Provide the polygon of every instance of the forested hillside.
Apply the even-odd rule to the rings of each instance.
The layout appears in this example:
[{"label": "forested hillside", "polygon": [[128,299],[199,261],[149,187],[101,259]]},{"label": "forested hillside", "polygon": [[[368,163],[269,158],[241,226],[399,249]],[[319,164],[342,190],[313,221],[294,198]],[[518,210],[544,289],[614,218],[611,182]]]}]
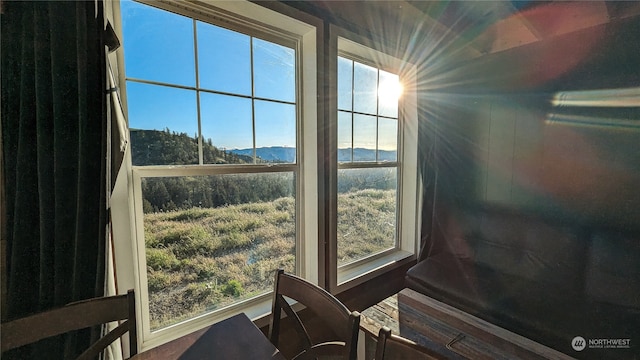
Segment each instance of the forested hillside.
[{"label": "forested hillside", "polygon": [[[183,209],[194,207],[210,208],[227,205],[251,202],[269,201],[279,198],[293,195],[293,183],[292,174],[272,173],[268,174],[219,175],[203,176],[184,176],[153,178],[142,178],[143,209],[145,213]],[[137,166],[154,165],[198,165],[198,152],[197,139],[184,133],[171,132],[168,128],[163,131],[153,130],[141,130],[131,129],[132,163]],[[254,162],[250,156],[228,153],[213,146],[210,139],[203,144],[203,160],[205,164],[243,164]],[[260,158],[256,162],[263,162]]]},{"label": "forested hillside", "polygon": [[[189,165],[198,164],[198,143],[196,137],[192,137],[185,133],[178,133],[170,131],[168,128],[162,131],[156,130],[148,130],[130,129],[130,134],[132,149],[132,161],[133,165],[145,166],[146,165]],[[251,163],[253,158],[250,156],[234,154],[219,149],[212,144],[211,139],[209,139],[203,143],[203,160],[204,164],[228,164]]]},{"label": "forested hillside", "polygon": [[[189,209],[193,207],[206,208],[215,208],[221,206],[259,202],[267,202],[284,197],[293,197],[295,192],[294,172],[283,172],[223,175],[159,177],[145,177],[141,181],[144,213],[150,213]],[[162,131],[154,130],[141,130],[131,129],[132,163],[137,166],[156,165],[198,165],[198,152],[197,139],[186,134],[173,132],[168,129]],[[339,193],[368,189],[388,190],[396,187],[395,169],[359,169],[341,172],[338,188]],[[203,144],[203,159],[205,164],[244,164],[254,162],[251,156],[223,151],[212,144],[210,139]],[[274,147],[257,149],[258,155],[262,154],[295,156],[295,149]],[[366,156],[375,159],[375,150],[355,149],[354,154],[356,160],[366,152]],[[379,151],[380,160],[389,160],[395,158],[395,152]],[[286,162],[294,159],[274,159],[264,160],[258,156],[256,162]],[[275,151],[286,149],[289,151]]]}]

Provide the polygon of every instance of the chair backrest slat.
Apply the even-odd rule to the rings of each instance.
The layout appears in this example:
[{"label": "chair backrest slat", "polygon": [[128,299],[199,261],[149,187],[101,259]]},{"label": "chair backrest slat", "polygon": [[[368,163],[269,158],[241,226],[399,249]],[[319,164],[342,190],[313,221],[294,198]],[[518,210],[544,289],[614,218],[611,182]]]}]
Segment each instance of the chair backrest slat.
[{"label": "chair backrest slat", "polygon": [[[322,316],[325,322],[332,324],[347,324],[349,316],[351,312],[338,300],[332,295],[321,288],[300,278],[287,274],[280,279],[278,292],[301,303],[317,315]],[[333,329],[340,338],[347,338],[349,335],[349,329],[345,326],[343,327],[337,327]]]},{"label": "chair backrest slat", "polygon": [[[85,300],[69,304],[63,307],[28,316],[1,324],[1,348],[2,352],[36,342],[43,339],[73,331],[116,321],[128,320],[116,328],[117,332],[112,331],[111,334],[120,334],[117,336],[111,335],[104,340],[100,340],[91,347],[99,348],[99,344],[105,343],[102,349],[108,345],[128,331],[130,340],[130,355],[137,353],[137,339],[135,315],[135,296],[132,289],[126,294]],[[98,349],[97,354],[102,350]]]},{"label": "chair backrest slat", "polygon": [[126,320],[118,326],[102,337],[88,348],[82,354],[75,359],[78,360],[90,360],[95,358],[99,354],[108,346],[117,339],[124,335],[128,331],[129,321],[130,320]]},{"label": "chair backrest slat", "polygon": [[293,319],[292,323],[297,333],[302,337],[303,345],[306,349],[310,348],[312,345],[311,339],[305,327],[300,318],[281,294],[276,294],[277,298],[277,306],[282,309],[289,318]]},{"label": "chair backrest slat", "polygon": [[[341,356],[345,359],[355,359],[357,355],[357,341],[360,315],[356,312],[352,312],[334,296],[320,287],[292,274],[287,274],[282,270],[278,270],[275,275],[275,289],[273,299],[272,316],[269,331],[269,338],[277,347],[280,328],[280,318],[284,296],[300,303],[312,312],[333,331],[336,337],[333,341],[311,345],[309,340],[303,339],[305,348],[296,358],[304,359],[314,354],[321,354],[328,353]],[[303,338],[308,336],[307,330],[297,315],[294,315],[294,324],[299,321],[300,325],[294,325]],[[285,312],[292,312],[284,305]]]}]

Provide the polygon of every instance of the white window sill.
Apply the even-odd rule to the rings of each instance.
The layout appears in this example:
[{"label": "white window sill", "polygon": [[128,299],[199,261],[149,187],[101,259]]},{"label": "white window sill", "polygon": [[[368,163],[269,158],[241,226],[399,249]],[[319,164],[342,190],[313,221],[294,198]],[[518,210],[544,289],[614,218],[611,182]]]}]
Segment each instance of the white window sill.
[{"label": "white window sill", "polygon": [[272,292],[268,292],[250,299],[237,303],[225,308],[203,314],[173,325],[153,331],[145,340],[141,345],[141,350],[144,351],[211,325],[242,312],[243,312],[252,320],[266,317],[270,314],[272,301]]},{"label": "white window sill", "polygon": [[416,259],[415,254],[406,251],[396,250],[387,253],[369,260],[370,261],[360,261],[354,264],[350,264],[342,266],[338,269],[338,292],[346,290],[369,280],[385,272],[395,269]]}]

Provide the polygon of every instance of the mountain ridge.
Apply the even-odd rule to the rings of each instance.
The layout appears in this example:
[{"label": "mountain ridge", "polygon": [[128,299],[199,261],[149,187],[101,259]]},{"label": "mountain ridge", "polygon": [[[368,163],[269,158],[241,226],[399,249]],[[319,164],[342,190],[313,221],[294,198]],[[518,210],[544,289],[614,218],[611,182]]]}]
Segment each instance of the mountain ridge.
[{"label": "mountain ridge", "polygon": [[[276,146],[269,147],[262,147],[256,148],[256,156],[268,162],[278,162],[291,163],[295,161],[296,149],[292,147]],[[363,148],[353,148],[353,161],[375,161],[375,150]],[[379,161],[397,161],[397,151],[382,150],[378,150],[379,157]],[[338,161],[342,162],[351,161],[351,151],[350,147],[345,149],[338,149]],[[249,156],[253,156],[253,148],[245,148],[243,149],[229,149],[225,151],[238,155]]]},{"label": "mountain ridge", "polygon": [[[130,133],[130,139],[132,147],[132,160],[134,165],[142,166],[147,165],[189,165],[198,163],[198,140],[185,133],[180,133],[168,130],[152,130],[131,128]],[[253,148],[235,149],[224,149],[216,147],[208,138],[202,145],[204,164],[230,164],[253,163]],[[260,147],[255,149],[258,163],[294,163],[296,159],[296,148],[285,146],[271,146],[267,147]],[[363,148],[344,148],[338,150],[338,162],[363,161],[376,161],[376,150]],[[378,150],[378,161],[397,161],[396,151]]]}]

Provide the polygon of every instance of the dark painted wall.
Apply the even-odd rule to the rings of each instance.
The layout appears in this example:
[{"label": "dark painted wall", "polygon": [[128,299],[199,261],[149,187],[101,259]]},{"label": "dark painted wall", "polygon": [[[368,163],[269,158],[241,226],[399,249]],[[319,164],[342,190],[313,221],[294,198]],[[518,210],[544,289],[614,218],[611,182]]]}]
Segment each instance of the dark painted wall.
[{"label": "dark painted wall", "polygon": [[[439,108],[442,115],[435,126],[439,135],[437,149],[438,185],[437,196],[441,202],[452,202],[460,206],[484,204],[536,212],[569,220],[637,231],[640,227],[640,89],[640,43],[636,40],[640,30],[640,17],[636,16],[615,23],[599,26],[477,59],[460,66],[459,79],[467,84],[463,87],[452,87],[445,102],[441,96],[431,106]],[[623,91],[635,91],[635,95],[622,107],[603,106],[596,102],[620,100]],[[587,100],[578,106],[557,104],[559,101],[579,97]]]}]

